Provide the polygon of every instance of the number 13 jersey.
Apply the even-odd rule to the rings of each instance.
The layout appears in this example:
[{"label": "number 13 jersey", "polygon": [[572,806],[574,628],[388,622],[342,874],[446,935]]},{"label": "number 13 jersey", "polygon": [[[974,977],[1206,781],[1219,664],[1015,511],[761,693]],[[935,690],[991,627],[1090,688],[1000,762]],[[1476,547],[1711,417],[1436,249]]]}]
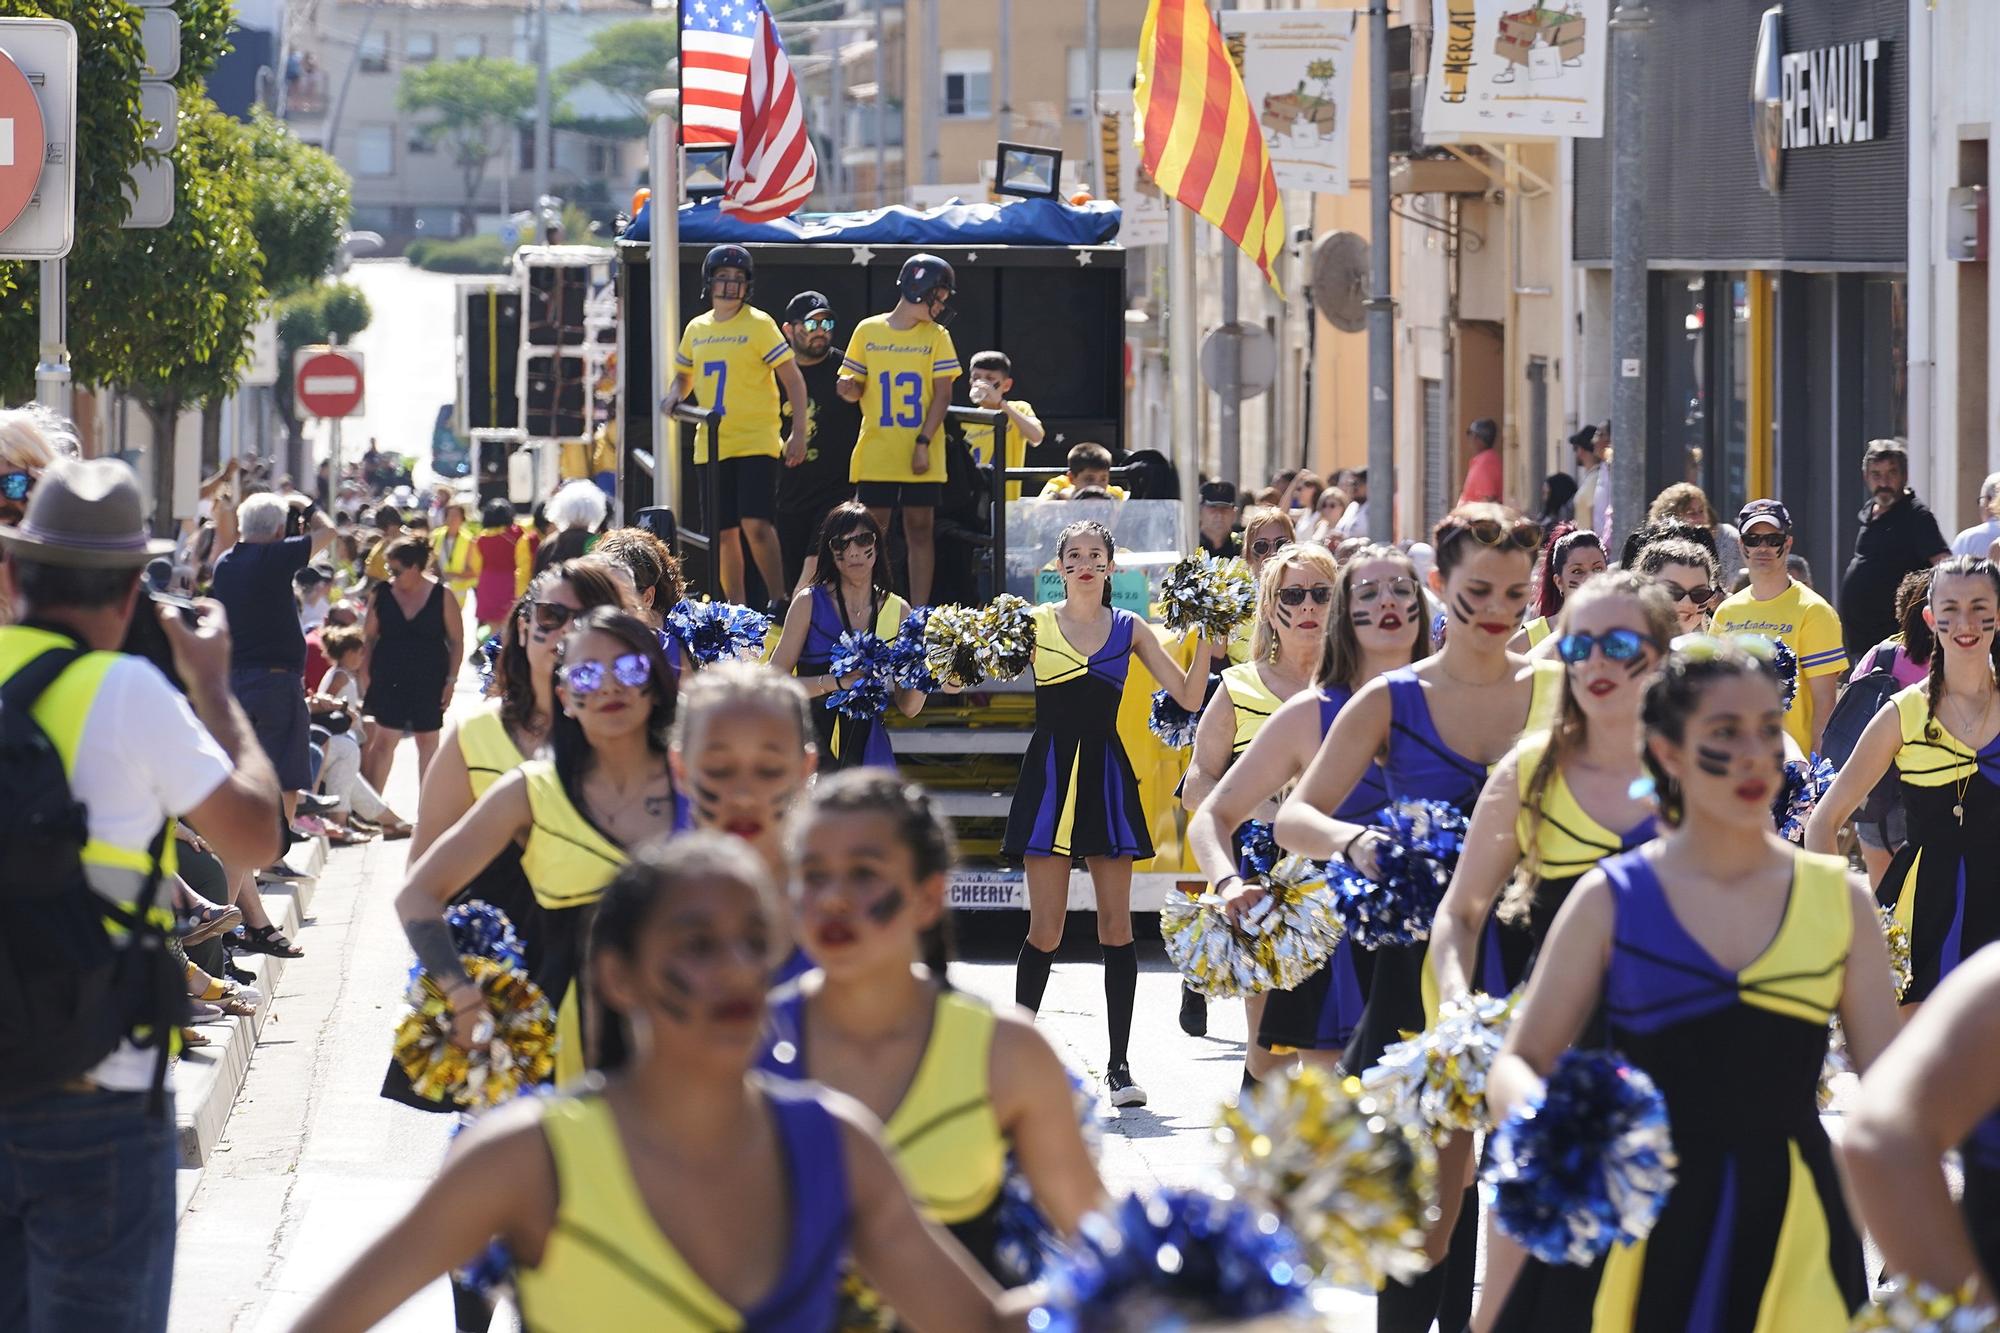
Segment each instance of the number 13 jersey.
[{"label": "number 13 jersey", "polygon": [[850,481],[943,483],[947,477],[943,441],[933,440],[927,472],[919,474],[911,468],[911,453],[930,406],[934,379],[956,379],[962,371],[949,332],[935,323],[923,322],[903,331],[892,327],[886,314],[864,319],[856,328],[843,359],[840,377],[858,381],[862,387],[860,432],[850,467]]}]

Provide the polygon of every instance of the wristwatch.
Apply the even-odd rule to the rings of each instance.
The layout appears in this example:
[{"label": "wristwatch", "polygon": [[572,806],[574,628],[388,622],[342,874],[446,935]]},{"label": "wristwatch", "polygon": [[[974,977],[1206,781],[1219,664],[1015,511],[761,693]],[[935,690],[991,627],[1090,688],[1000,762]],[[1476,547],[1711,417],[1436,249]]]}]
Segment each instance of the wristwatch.
[{"label": "wristwatch", "polygon": [[928,447],[932,441],[930,436],[919,433],[915,438],[916,444]]},{"label": "wristwatch", "polygon": [[1245,882],[1243,875],[1232,873],[1223,877],[1212,886],[1214,891],[1219,894],[1225,892],[1228,886],[1233,882],[1239,886]]}]

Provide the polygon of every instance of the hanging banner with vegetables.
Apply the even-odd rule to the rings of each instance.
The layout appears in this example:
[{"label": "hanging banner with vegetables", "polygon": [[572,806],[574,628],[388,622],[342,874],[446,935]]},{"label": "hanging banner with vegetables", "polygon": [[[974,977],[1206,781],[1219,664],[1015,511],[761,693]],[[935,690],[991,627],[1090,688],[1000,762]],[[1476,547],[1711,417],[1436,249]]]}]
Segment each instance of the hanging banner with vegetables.
[{"label": "hanging banner with vegetables", "polygon": [[1596,138],[1603,134],[1607,59],[1610,47],[1609,0],[1553,0],[1547,4],[1523,4],[1521,0],[1433,0],[1433,29],[1420,136],[1427,142],[1565,137]]},{"label": "hanging banner with vegetables", "polygon": [[1266,141],[1278,187],[1341,195],[1349,189],[1350,86],[1356,40],[1354,11],[1223,11],[1220,27]]}]

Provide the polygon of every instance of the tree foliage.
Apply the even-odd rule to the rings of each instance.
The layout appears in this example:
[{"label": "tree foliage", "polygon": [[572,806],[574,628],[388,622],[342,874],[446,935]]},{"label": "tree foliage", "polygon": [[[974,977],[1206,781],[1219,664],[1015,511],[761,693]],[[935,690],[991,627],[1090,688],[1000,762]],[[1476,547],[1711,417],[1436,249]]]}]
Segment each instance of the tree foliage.
[{"label": "tree foliage", "polygon": [[535,71],[525,63],[481,57],[472,59],[412,66],[404,71],[397,98],[399,110],[429,117],[417,127],[427,141],[444,146],[461,175],[465,193],[465,211],[468,220],[490,161],[501,151],[511,151],[511,141],[503,136],[496,144],[496,134],[512,131],[535,104]]},{"label": "tree foliage", "polygon": [[[277,327],[280,366],[289,369],[298,348],[335,341],[347,343],[369,326],[373,313],[364,293],[351,283],[316,283],[298,288],[280,298],[273,306]],[[280,413],[295,431],[297,427],[290,376],[281,373],[274,388]]]},{"label": "tree foliage", "polygon": [[279,296],[318,281],[335,266],[351,212],[351,180],[331,155],[296,138],[287,127],[259,107],[243,131],[254,175],[251,228],[264,255],[263,284]]},{"label": "tree foliage", "polygon": [[644,97],[652,90],[669,85],[669,70],[677,54],[677,25],[671,18],[641,18],[610,25],[593,34],[588,52],[563,66],[559,72],[565,82],[590,82],[612,94],[627,105],[642,130],[646,119]]}]

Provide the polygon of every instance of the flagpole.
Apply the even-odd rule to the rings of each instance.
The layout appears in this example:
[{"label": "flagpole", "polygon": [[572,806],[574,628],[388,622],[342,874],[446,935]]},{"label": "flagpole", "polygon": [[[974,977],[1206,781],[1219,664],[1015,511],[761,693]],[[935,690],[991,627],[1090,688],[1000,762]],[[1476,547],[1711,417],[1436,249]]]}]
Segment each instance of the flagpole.
[{"label": "flagpole", "polygon": [[1369,540],[1385,544],[1393,541],[1396,505],[1401,501],[1393,482],[1394,464],[1394,302],[1391,293],[1391,251],[1389,87],[1388,0],[1375,0],[1368,12],[1370,25],[1371,237],[1370,297],[1366,303],[1369,343],[1368,463],[1371,493],[1382,502],[1368,505]]},{"label": "flagpole", "polygon": [[649,174],[651,183],[648,269],[652,331],[652,378],[655,406],[651,415],[654,468],[653,502],[666,505],[678,523],[682,522],[679,431],[662,409],[673,369],[672,355],[680,340],[680,278],[678,254],[678,207],[680,195],[677,119],[681,94],[677,88],[653,90],[644,100],[651,117]]},{"label": "flagpole", "polygon": [[1173,388],[1172,441],[1166,452],[1177,468],[1181,505],[1180,547],[1184,551],[1194,550],[1203,448],[1200,414],[1201,379],[1198,370],[1198,317],[1196,306],[1194,212],[1178,202],[1169,202],[1169,364]]}]

